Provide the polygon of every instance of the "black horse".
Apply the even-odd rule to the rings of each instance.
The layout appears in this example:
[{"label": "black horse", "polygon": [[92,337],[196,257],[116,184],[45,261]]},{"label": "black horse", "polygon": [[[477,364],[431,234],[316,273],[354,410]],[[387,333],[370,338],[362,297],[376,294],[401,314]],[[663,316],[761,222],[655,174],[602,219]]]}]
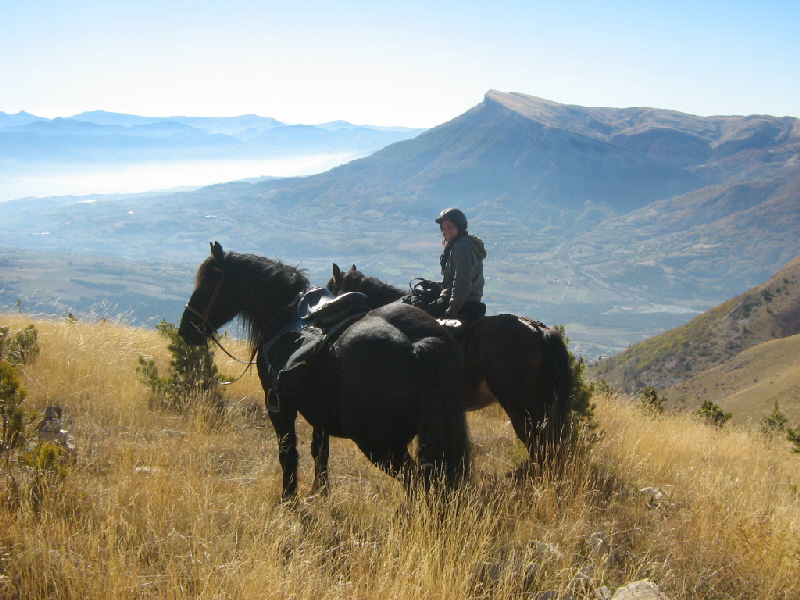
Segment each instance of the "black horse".
[{"label": "black horse", "polygon": [[[541,464],[548,456],[562,462],[568,447],[571,431],[572,372],[567,348],[559,332],[529,318],[508,314],[480,318],[459,336],[465,357],[467,393],[465,405],[467,410],[477,410],[498,402],[508,415],[516,434],[525,445],[534,464]],[[332,277],[327,287],[336,294],[358,291],[367,295],[370,306],[374,307],[395,305],[407,292],[372,277],[367,277],[353,266],[349,271],[344,272],[334,263]]]},{"label": "black horse", "polygon": [[[314,491],[327,488],[328,435],[352,439],[373,463],[395,477],[403,477],[408,485],[418,476],[427,485],[442,479],[450,487],[455,487],[469,475],[468,436],[464,412],[463,359],[457,342],[425,313],[413,307],[394,305],[371,311],[347,327],[336,340],[317,353],[304,393],[281,399],[280,409],[269,413],[279,440],[279,458],[283,471],[283,498],[296,496],[298,459],[295,423],[298,411],[313,427],[312,453],[315,461]],[[223,251],[219,243],[214,243],[209,258],[199,267],[195,288],[182,316],[179,333],[189,345],[200,345],[222,325],[238,315],[246,325],[261,380],[270,405],[271,380],[264,350],[291,318],[301,295],[309,288],[309,282],[298,269],[259,256]],[[409,455],[408,444],[418,435],[417,462]]]}]

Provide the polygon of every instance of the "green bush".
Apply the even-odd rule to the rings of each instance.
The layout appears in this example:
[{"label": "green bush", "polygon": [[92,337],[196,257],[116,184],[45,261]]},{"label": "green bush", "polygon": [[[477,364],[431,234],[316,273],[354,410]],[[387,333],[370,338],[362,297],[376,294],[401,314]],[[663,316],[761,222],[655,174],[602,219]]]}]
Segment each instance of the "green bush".
[{"label": "green bush", "polygon": [[664,412],[664,408],[665,397],[660,395],[654,386],[647,386],[640,394],[640,407],[646,412],[652,415],[658,415]]},{"label": "green bush", "polygon": [[166,376],[161,377],[154,360],[140,356],[137,371],[141,373],[151,392],[150,407],[156,409],[165,409],[180,412],[187,410],[194,400],[203,400],[217,407],[222,407],[223,395],[218,383],[226,380],[219,373],[214,361],[214,353],[206,346],[190,346],[181,338],[175,325],[162,320],[155,328],[169,340],[168,349],[172,356]]},{"label": "green bush", "polygon": [[768,437],[773,437],[777,435],[781,435],[786,432],[788,425],[788,417],[779,407],[778,401],[776,401],[773,411],[762,419],[760,423],[760,429],[763,434]]},{"label": "green bush", "polygon": [[9,338],[8,335],[9,331],[7,327],[0,328],[0,358],[4,357],[7,362],[13,365],[29,365],[34,363],[40,352],[40,348],[38,342],[38,333],[34,325],[29,325]]},{"label": "green bush", "polygon": [[[572,411],[577,420],[592,420],[595,406],[591,403],[591,399],[594,392],[594,384],[586,381],[585,376],[586,363],[583,357],[578,358],[569,350],[569,365],[572,372],[573,385],[572,394]],[[555,325],[554,328],[561,336],[568,349],[571,339],[566,336],[564,325]]]},{"label": "green bush", "polygon": [[16,367],[5,360],[0,360],[0,418],[2,418],[2,449],[4,463],[8,466],[11,451],[20,446],[24,439],[24,416],[21,405],[26,396],[26,391],[22,386],[18,377]]},{"label": "green bush", "polygon": [[723,411],[719,406],[709,400],[705,400],[702,405],[697,411],[697,414],[707,422],[710,425],[721,428],[733,417],[732,413]]},{"label": "green bush", "polygon": [[[595,389],[596,384],[592,382],[587,382],[585,376],[586,363],[583,357],[577,358],[572,351],[568,351],[570,368],[572,372],[573,385],[572,390],[572,412],[574,444],[582,440],[588,447],[602,437],[602,433],[594,416],[596,405],[591,402]],[[565,344],[569,349],[570,338],[566,336],[564,325],[557,325],[553,328],[560,334]],[[609,391],[611,386],[604,382]]]},{"label": "green bush", "polygon": [[800,453],[800,427],[794,427],[790,426],[788,416],[780,409],[778,401],[776,401],[773,411],[762,419],[760,423],[761,432],[767,437],[784,436],[792,445],[792,451],[796,453]]}]

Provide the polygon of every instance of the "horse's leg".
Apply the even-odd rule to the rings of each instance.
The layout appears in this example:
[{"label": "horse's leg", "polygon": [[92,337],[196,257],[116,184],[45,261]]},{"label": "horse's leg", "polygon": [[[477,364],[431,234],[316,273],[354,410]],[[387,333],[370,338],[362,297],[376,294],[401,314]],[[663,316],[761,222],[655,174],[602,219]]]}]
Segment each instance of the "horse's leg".
[{"label": "horse's leg", "polygon": [[[290,500],[296,497],[297,491],[297,477],[298,463],[297,440],[295,425],[297,410],[292,406],[285,406],[289,403],[282,403],[280,410],[276,411],[268,411],[269,417],[277,434],[278,442],[278,456],[282,468],[283,482],[282,501]],[[268,389],[266,402],[269,407],[269,397],[272,392]]]},{"label": "horse's leg", "polygon": [[525,446],[532,462],[537,463],[539,459],[537,430],[534,423],[534,419],[530,412],[517,403],[513,404],[505,403],[501,403],[509,418],[516,435]]},{"label": "horse's leg", "polygon": [[329,436],[322,428],[314,428],[312,436],[311,451],[315,467],[315,476],[312,489],[313,493],[318,493],[327,494],[329,489],[328,471],[329,449]]},{"label": "horse's leg", "polygon": [[377,449],[368,449],[360,446],[361,449],[373,464],[388,474],[397,479],[403,480],[408,488],[411,476],[416,470],[416,462],[408,451],[407,445],[393,447],[388,447]]}]

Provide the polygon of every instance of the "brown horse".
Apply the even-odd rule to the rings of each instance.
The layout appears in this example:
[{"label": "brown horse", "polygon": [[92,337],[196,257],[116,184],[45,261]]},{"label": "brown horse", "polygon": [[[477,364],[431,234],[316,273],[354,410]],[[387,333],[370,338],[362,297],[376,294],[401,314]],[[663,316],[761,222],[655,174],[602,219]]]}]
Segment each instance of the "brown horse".
[{"label": "brown horse", "polygon": [[[283,471],[283,498],[295,497],[297,486],[297,441],[294,423],[299,412],[314,428],[312,450],[315,460],[315,489],[325,488],[327,481],[328,435],[351,439],[375,465],[392,475],[411,481],[419,476],[427,486],[442,477],[449,488],[459,485],[469,474],[468,436],[463,405],[463,358],[457,343],[430,316],[410,306],[394,305],[371,311],[345,328],[334,341],[315,353],[314,367],[306,372],[305,389],[281,399],[280,406],[269,414],[279,439],[279,458]],[[273,383],[268,373],[271,362],[270,351],[297,311],[297,306],[310,284],[298,269],[259,256],[226,252],[215,242],[208,257],[198,270],[196,285],[182,317],[179,332],[188,345],[201,345],[222,325],[238,315],[248,328],[261,380],[268,402]],[[409,455],[408,444],[417,436],[417,461]]]},{"label": "brown horse", "polygon": [[[509,314],[483,317],[475,322],[459,337],[465,357],[466,368],[465,373],[468,393],[465,404],[467,410],[477,410],[498,402],[509,416],[516,434],[525,445],[534,464],[541,464],[547,456],[562,459],[571,433],[571,412],[572,374],[567,347],[558,332],[528,318]],[[332,277],[327,287],[336,294],[357,291],[366,295],[371,307],[383,306],[399,300],[408,293],[372,277],[367,277],[353,266],[349,271],[344,272],[334,263]]]}]

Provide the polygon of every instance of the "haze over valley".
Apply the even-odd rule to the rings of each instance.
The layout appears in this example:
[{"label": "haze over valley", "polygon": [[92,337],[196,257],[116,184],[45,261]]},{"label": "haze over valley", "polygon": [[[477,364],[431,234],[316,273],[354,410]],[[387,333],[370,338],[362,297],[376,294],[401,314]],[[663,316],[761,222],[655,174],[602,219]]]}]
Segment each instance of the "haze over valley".
[{"label": "haze over valley", "polygon": [[361,126],[339,121],[315,125],[286,124],[275,119],[253,115],[225,118],[183,117],[148,117],[99,111],[85,112],[66,118],[47,119],[21,111],[16,114],[0,113],[0,202],[26,196],[41,196],[131,193],[186,187],[195,188],[217,183],[264,176],[300,176],[318,173],[353,159],[367,155],[390,143],[415,136],[424,129]]}]

